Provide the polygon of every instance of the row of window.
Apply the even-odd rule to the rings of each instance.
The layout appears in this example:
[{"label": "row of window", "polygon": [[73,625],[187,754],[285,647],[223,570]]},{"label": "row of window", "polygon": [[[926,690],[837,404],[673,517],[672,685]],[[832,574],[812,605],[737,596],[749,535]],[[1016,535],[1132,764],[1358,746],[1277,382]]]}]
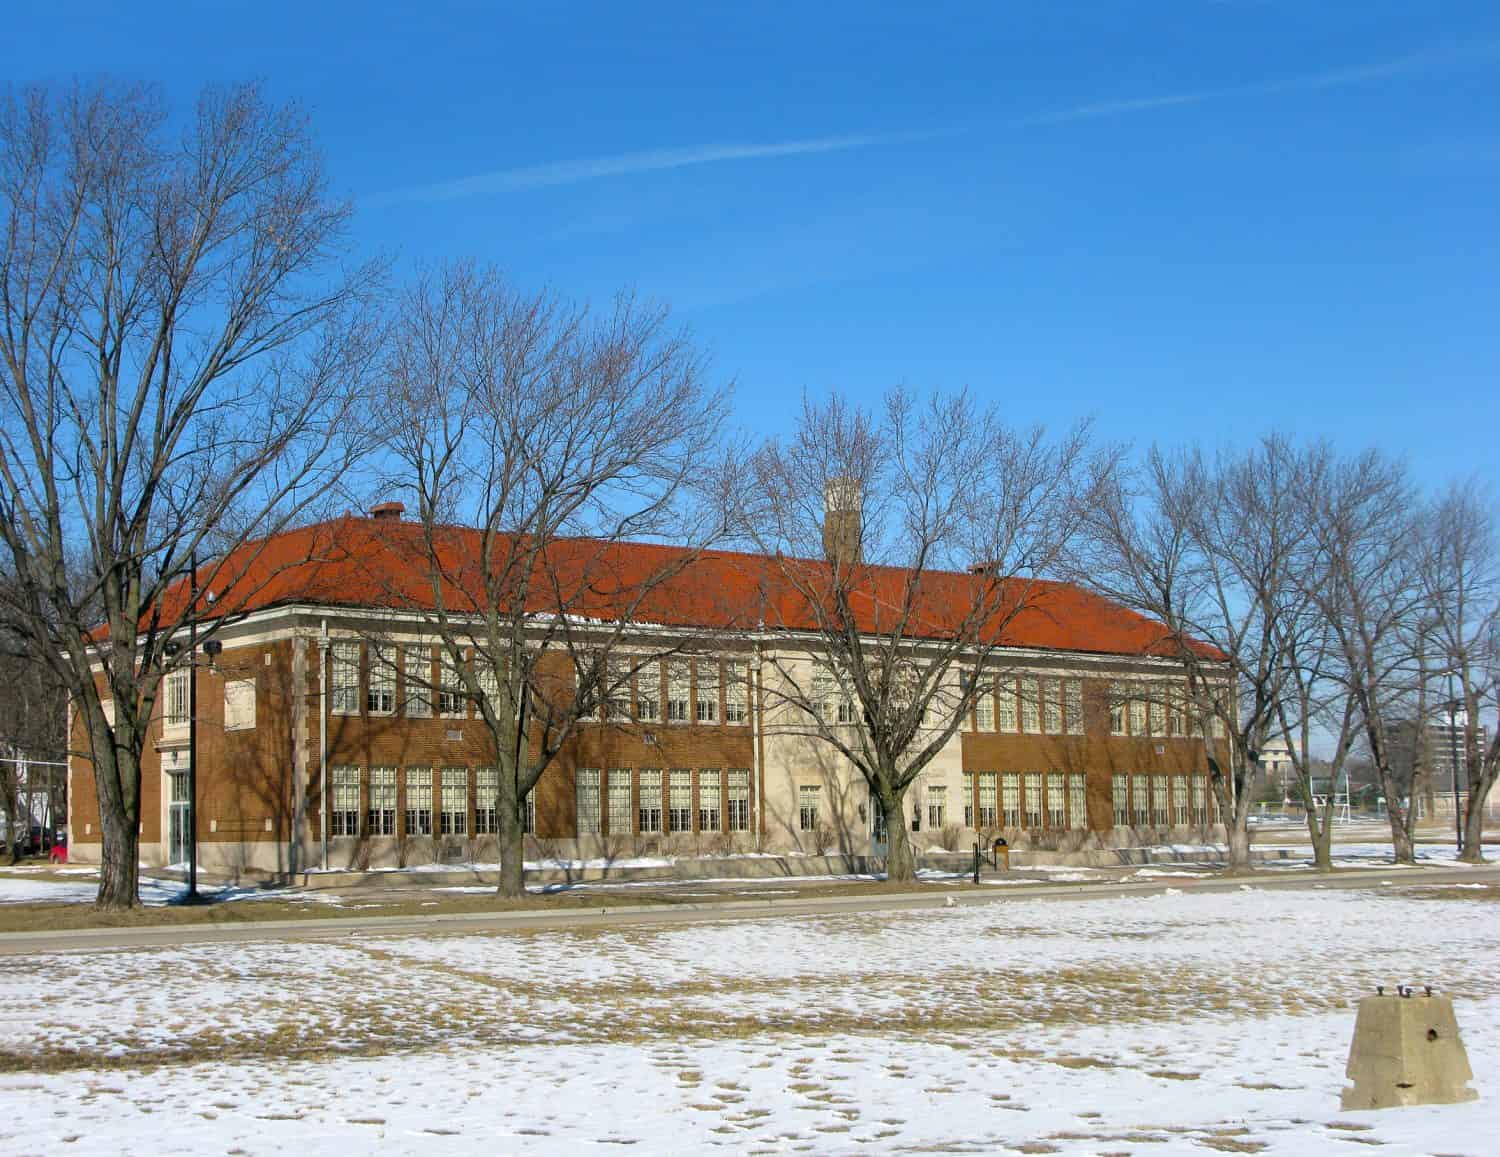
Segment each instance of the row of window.
[{"label": "row of window", "polygon": [[728,724],[744,724],[748,721],[749,691],[748,666],[742,661],[700,658],[667,660],[615,657],[607,662],[604,719],[612,721],[717,723],[721,719]]},{"label": "row of window", "polygon": [[[710,659],[648,660],[616,657],[606,663],[603,717],[610,720],[634,720],[645,723],[745,723],[748,717],[749,681],[745,662]],[[461,674],[445,652],[437,657],[437,683],[433,683],[434,658],[432,646],[370,643],[364,681],[363,712],[374,715],[394,715],[397,710],[397,671],[404,673],[402,711],[408,717],[427,718],[435,713],[444,718],[468,718],[471,709]],[[331,646],[330,709],[336,716],[361,714],[361,642],[340,640]],[[499,693],[493,669],[483,662],[474,673],[482,695],[492,699]]]},{"label": "row of window", "polygon": [[605,771],[583,768],[575,772],[577,834],[628,835],[640,834],[745,832],[750,830],[751,775],[748,769],[646,769],[612,768]]},{"label": "row of window", "polygon": [[[1158,738],[1202,738],[1201,722],[1192,718],[1187,688],[1173,683],[1160,682],[1151,684],[1112,684],[1110,688],[1110,726],[1112,735],[1148,736]],[[1224,738],[1225,732],[1223,720],[1216,712],[1209,724],[1214,738]]]},{"label": "row of window", "polygon": [[[435,783],[432,767],[376,766],[366,770],[359,767],[342,765],[330,768],[330,798],[329,829],[331,836],[467,836],[471,829],[474,835],[494,835],[497,831],[498,769],[492,768],[441,767]],[[535,796],[527,795],[523,820],[524,831],[535,831]],[[365,793],[362,807],[362,783]]]},{"label": "row of window", "polygon": [[1087,828],[1087,780],[1083,772],[963,772],[964,826],[981,830],[998,827],[1013,828],[1043,828],[1059,830],[1083,830]]},{"label": "row of window", "polygon": [[1081,735],[1084,731],[1084,705],[1082,680],[1067,678],[1020,677],[998,679],[993,689],[981,693],[975,700],[973,710],[973,728],[981,732],[1010,732]]},{"label": "row of window", "polygon": [[1206,777],[1198,775],[1137,774],[1112,775],[1113,818],[1116,827],[1152,827],[1157,828],[1199,826],[1219,822],[1218,799],[1208,790]]}]

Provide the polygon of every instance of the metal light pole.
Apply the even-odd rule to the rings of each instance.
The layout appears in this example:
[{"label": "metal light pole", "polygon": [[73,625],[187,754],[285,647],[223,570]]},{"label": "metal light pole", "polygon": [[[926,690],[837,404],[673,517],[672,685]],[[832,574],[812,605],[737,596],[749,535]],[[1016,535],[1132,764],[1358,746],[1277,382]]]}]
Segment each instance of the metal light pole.
[{"label": "metal light pole", "polygon": [[196,554],[190,555],[189,657],[189,761],[188,776],[189,796],[188,829],[188,890],[183,902],[196,903],[200,899],[197,889],[197,742],[198,720],[197,687],[197,638],[196,621],[198,596]]},{"label": "metal light pole", "polygon": [[1455,819],[1456,847],[1459,854],[1463,853],[1463,836],[1462,819],[1459,808],[1458,762],[1457,723],[1458,701],[1452,697],[1452,677],[1450,673],[1449,680],[1450,698],[1447,706],[1450,726],[1450,751],[1452,782],[1452,789]]}]

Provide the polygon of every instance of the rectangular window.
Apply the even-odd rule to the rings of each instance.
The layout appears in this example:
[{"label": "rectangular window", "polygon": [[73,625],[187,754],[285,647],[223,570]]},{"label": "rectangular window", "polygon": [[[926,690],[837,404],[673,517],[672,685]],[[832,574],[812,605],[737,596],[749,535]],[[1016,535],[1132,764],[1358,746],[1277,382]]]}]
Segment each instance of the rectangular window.
[{"label": "rectangular window", "polygon": [[474,826],[476,835],[492,835],[497,833],[498,789],[499,776],[497,768],[478,768],[475,773],[475,822]]},{"label": "rectangular window", "polygon": [[1084,731],[1084,705],[1082,680],[1077,679],[1066,679],[1064,683],[1064,702],[1067,734],[1082,735]]},{"label": "rectangular window", "polygon": [[610,768],[608,774],[608,793],[607,832],[611,835],[631,835],[634,831],[634,805],[632,785],[632,771],[624,768]]},{"label": "rectangular window", "polygon": [[446,767],[441,770],[441,787],[440,834],[447,836],[463,836],[467,834],[468,784],[468,773],[465,767]]},{"label": "rectangular window", "polygon": [[332,801],[329,832],[331,836],[359,836],[358,820],[360,805],[360,771],[358,767],[348,766],[336,766],[331,769]]},{"label": "rectangular window", "polygon": [[525,796],[522,808],[522,831],[527,834],[534,834],[536,830],[536,805],[535,788]]},{"label": "rectangular window", "polygon": [[359,713],[359,681],[360,643],[343,641],[333,643],[331,647],[330,698],[330,712],[340,715],[353,715]]},{"label": "rectangular window", "polygon": [[1160,828],[1165,828],[1169,826],[1170,820],[1168,804],[1168,780],[1166,776],[1156,775],[1151,777],[1152,817],[1153,826]]},{"label": "rectangular window", "polygon": [[997,698],[997,721],[999,730],[1005,732],[1017,731],[1018,717],[1015,683],[1014,679],[1000,679],[997,684],[996,694]]},{"label": "rectangular window", "polygon": [[410,837],[432,836],[433,796],[432,768],[405,768],[406,803],[405,808],[405,836]]},{"label": "rectangular window", "polygon": [[836,695],[836,722],[842,725],[850,725],[856,722],[855,706],[852,698],[840,692]]},{"label": "rectangular window", "polygon": [[1122,735],[1126,734],[1124,690],[1120,683],[1111,683],[1108,688],[1111,735]]},{"label": "rectangular window", "polygon": [[1198,826],[1204,826],[1206,822],[1206,783],[1203,776],[1193,776],[1191,781],[1192,811],[1192,822]]},{"label": "rectangular window", "polygon": [[367,713],[378,715],[394,714],[396,683],[395,650],[390,644],[373,643],[368,647],[369,665],[366,699]]},{"label": "rectangular window", "polygon": [[1011,829],[1021,828],[1020,777],[1019,773],[1002,773],[1002,812],[1004,827]]},{"label": "rectangular window", "polygon": [[748,667],[744,662],[732,661],[726,664],[725,673],[725,723],[730,724],[743,724],[747,721],[749,696]]},{"label": "rectangular window", "polygon": [[695,663],[696,673],[696,720],[700,723],[714,723],[718,721],[719,698],[719,665],[717,660],[700,659]]},{"label": "rectangular window", "polygon": [[639,771],[639,802],[638,807],[639,831],[644,834],[661,832],[663,819],[662,796],[662,771],[653,769]]},{"label": "rectangular window", "polygon": [[836,685],[831,673],[821,669],[817,669],[812,672],[810,680],[807,705],[816,718],[825,723],[832,722],[836,696],[835,689]]},{"label": "rectangular window", "polygon": [[964,827],[974,829],[974,794],[975,788],[974,773],[966,770],[962,775],[964,803]]},{"label": "rectangular window", "polygon": [[1150,689],[1151,696],[1148,723],[1150,734],[1158,737],[1167,735],[1167,709],[1165,700],[1167,692],[1165,684],[1153,684]]},{"label": "rectangular window", "polygon": [[707,833],[716,833],[721,831],[721,777],[719,769],[701,769],[698,773],[698,801],[699,831]]},{"label": "rectangular window", "polygon": [[798,791],[799,811],[799,829],[803,832],[815,832],[819,826],[820,817],[819,810],[821,790],[818,785],[799,785]]},{"label": "rectangular window", "polygon": [[668,666],[667,718],[669,722],[682,723],[689,721],[691,689],[690,664],[683,660],[672,660]]},{"label": "rectangular window", "polygon": [[1061,691],[1061,684],[1058,680],[1048,679],[1042,681],[1042,691],[1045,697],[1043,704],[1043,730],[1049,734],[1061,734],[1063,730]]},{"label": "rectangular window", "polygon": [[1069,788],[1068,795],[1069,817],[1068,828],[1075,830],[1084,830],[1088,827],[1087,818],[1087,785],[1085,772],[1069,773]]},{"label": "rectangular window", "polygon": [[575,771],[575,794],[576,828],[578,835],[598,834],[600,830],[600,769],[580,768]]},{"label": "rectangular window", "polygon": [[1146,734],[1147,706],[1146,701],[1139,698],[1132,698],[1129,702],[1128,708],[1130,732],[1134,737]]},{"label": "rectangular window", "polygon": [[1150,811],[1148,789],[1148,779],[1145,775],[1135,774],[1131,778],[1131,795],[1133,820],[1134,826],[1143,828],[1149,826],[1150,820]]},{"label": "rectangular window", "polygon": [[189,724],[190,691],[189,686],[189,670],[183,669],[170,672],[163,678],[163,729],[174,730],[186,729]]},{"label": "rectangular window", "polygon": [[445,650],[441,657],[440,682],[438,700],[439,713],[444,718],[467,718],[467,704],[462,688],[461,674],[450,653]]},{"label": "rectangular window", "polygon": [[744,832],[749,830],[750,775],[749,769],[736,769],[726,772],[727,816],[727,827],[730,832]]},{"label": "rectangular window", "polygon": [[419,718],[431,717],[432,712],[431,679],[432,675],[431,648],[426,646],[407,646],[403,652],[405,690],[405,713],[408,717]]},{"label": "rectangular window", "polygon": [[653,659],[641,665],[635,676],[636,688],[636,716],[641,722],[654,723],[661,721],[661,663]]},{"label": "rectangular window", "polygon": [[229,731],[254,729],[256,724],[256,680],[252,679],[228,680],[224,681],[224,730]]},{"label": "rectangular window", "polygon": [[667,813],[668,831],[674,833],[690,833],[692,829],[692,772],[688,769],[672,769],[668,774],[668,808]]},{"label": "rectangular window", "polygon": [[370,805],[366,815],[369,819],[367,830],[371,836],[394,836],[396,832],[396,769],[392,767],[371,767],[370,772]]},{"label": "rectangular window", "polygon": [[1172,801],[1174,826],[1181,827],[1187,827],[1189,822],[1187,777],[1178,775],[1172,777]]},{"label": "rectangular window", "polygon": [[927,788],[927,816],[929,831],[939,832],[946,824],[946,785],[935,785]]},{"label": "rectangular window", "polygon": [[629,720],[631,715],[631,665],[629,659],[613,656],[604,665],[603,711],[605,719],[612,722],[623,722]]},{"label": "rectangular window", "polygon": [[1020,680],[1021,694],[1020,710],[1021,714],[1021,728],[1023,732],[1035,733],[1039,731],[1040,723],[1040,691],[1038,678],[1028,677]]},{"label": "rectangular window", "polygon": [[1024,777],[1024,793],[1023,804],[1025,815],[1025,823],[1028,828],[1040,828],[1042,824],[1042,809],[1043,805],[1042,790],[1042,773],[1026,773]]},{"label": "rectangular window", "polygon": [[978,828],[983,829],[993,828],[997,822],[997,809],[998,777],[996,772],[979,772],[978,777]]},{"label": "rectangular window", "polygon": [[481,701],[489,703],[493,711],[499,700],[499,682],[494,663],[490,657],[476,650],[473,657],[475,672],[475,680],[478,686]]},{"label": "rectangular window", "polygon": [[1065,778],[1062,773],[1046,773],[1046,825],[1052,829],[1063,829],[1066,825],[1066,813]]},{"label": "rectangular window", "polygon": [[[994,732],[996,720],[995,713],[995,696],[992,688],[986,687],[977,692],[974,702],[974,726],[977,731],[986,732]],[[978,680],[978,674],[971,674],[970,679]]]}]

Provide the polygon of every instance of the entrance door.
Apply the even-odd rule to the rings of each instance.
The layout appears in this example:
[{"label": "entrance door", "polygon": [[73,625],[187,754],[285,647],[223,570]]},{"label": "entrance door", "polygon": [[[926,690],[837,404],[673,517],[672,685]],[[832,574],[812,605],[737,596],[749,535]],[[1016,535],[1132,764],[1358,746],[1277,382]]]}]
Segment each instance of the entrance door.
[{"label": "entrance door", "polygon": [[188,775],[186,771],[169,771],[168,856],[169,863],[174,865],[185,864],[188,859],[188,846],[191,804],[189,798]]}]

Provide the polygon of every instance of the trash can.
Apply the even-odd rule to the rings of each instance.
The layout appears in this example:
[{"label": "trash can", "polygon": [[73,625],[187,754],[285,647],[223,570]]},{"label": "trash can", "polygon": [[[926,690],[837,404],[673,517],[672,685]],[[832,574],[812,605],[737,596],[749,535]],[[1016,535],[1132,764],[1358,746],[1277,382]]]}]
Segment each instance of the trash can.
[{"label": "trash can", "polygon": [[997,837],[992,844],[992,853],[993,861],[997,869],[1003,871],[1009,871],[1009,849],[1007,841],[1002,837]]}]

